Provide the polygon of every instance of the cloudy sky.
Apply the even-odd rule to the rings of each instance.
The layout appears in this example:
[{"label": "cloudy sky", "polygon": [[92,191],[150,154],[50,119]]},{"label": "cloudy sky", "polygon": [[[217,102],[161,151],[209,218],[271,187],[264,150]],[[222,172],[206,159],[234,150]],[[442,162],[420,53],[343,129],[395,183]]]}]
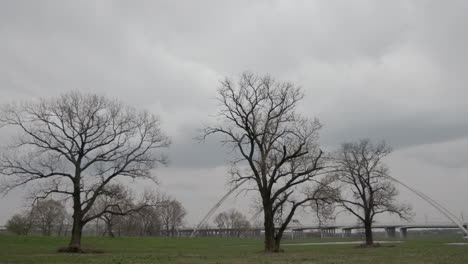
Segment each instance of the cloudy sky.
[{"label": "cloudy sky", "polygon": [[[302,87],[306,95],[299,108],[304,115],[319,118],[324,125],[320,135],[323,149],[333,149],[342,141],[368,137],[375,140],[386,140],[395,150],[387,160],[394,176],[428,194],[458,215],[463,212],[468,220],[468,102],[468,50],[468,15],[468,1],[374,1],[265,1],[19,1],[0,1],[0,103],[55,96],[70,90],[99,93],[152,112],[160,116],[173,143],[169,151],[171,162],[168,167],[156,170],[161,189],[182,201],[189,211],[188,224],[194,224],[228,188],[226,166],[229,157],[215,139],[200,143],[194,139],[198,129],[211,122],[218,108],[215,98],[220,79],[226,76],[234,77],[246,70],[261,74],[270,74],[280,80],[290,81]],[[415,221],[444,221],[443,217],[414,195],[402,190],[401,199],[412,203],[416,214]],[[23,189],[0,199],[0,225],[21,208]],[[247,213],[250,200],[241,195],[229,200],[222,209],[235,207]],[[8,142],[8,132],[0,130],[1,143]],[[312,220],[304,216],[304,223]]]}]

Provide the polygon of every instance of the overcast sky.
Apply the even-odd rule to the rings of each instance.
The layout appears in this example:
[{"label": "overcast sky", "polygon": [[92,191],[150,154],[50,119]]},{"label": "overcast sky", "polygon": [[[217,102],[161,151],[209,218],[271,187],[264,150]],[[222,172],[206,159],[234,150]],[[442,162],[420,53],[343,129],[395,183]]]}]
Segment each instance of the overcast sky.
[{"label": "overcast sky", "polygon": [[[168,167],[156,170],[162,189],[183,202],[189,213],[187,224],[194,224],[228,189],[226,167],[229,156],[214,138],[204,143],[194,140],[198,129],[213,121],[212,116],[218,109],[215,99],[220,80],[227,76],[235,77],[246,70],[261,74],[270,74],[280,80],[290,81],[302,87],[306,95],[300,106],[301,114],[319,118],[324,125],[320,142],[324,149],[332,149],[343,141],[367,137],[376,140],[386,140],[395,150],[387,160],[393,176],[430,195],[458,215],[463,211],[468,219],[468,97],[467,83],[468,79],[468,1],[382,1],[288,1],[38,1],[11,1],[0,1],[0,103],[54,96],[72,90],[97,93],[118,99],[129,105],[148,110],[160,116],[165,130],[173,142],[169,152],[171,162]],[[441,215],[418,198],[402,190],[401,200],[412,202],[416,214],[415,221],[445,221]],[[0,225],[21,208],[22,189],[0,199]],[[241,195],[228,201],[222,209],[237,208],[247,213],[250,200]],[[0,130],[1,143],[8,142],[7,131]],[[311,221],[309,217],[304,216],[304,222]]]}]

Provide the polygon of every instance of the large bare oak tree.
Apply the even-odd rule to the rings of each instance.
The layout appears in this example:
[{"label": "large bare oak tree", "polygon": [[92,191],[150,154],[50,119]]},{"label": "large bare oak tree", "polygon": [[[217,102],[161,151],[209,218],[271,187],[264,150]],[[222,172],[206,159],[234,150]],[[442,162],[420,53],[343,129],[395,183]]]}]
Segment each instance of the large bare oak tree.
[{"label": "large bare oak tree", "polygon": [[359,219],[364,226],[367,246],[373,245],[372,225],[374,221],[374,217],[379,214],[386,213],[395,214],[404,219],[410,218],[410,206],[406,204],[397,202],[398,191],[393,183],[388,177],[389,170],[382,160],[392,151],[384,142],[377,144],[373,144],[369,139],[363,139],[356,142],[342,144],[333,157],[334,167],[338,182],[340,182],[340,196],[337,200],[339,206],[340,206]]},{"label": "large bare oak tree", "polygon": [[302,90],[291,83],[277,81],[269,76],[259,76],[249,73],[243,73],[237,83],[227,78],[222,82],[219,91],[219,99],[221,106],[218,125],[205,128],[204,135],[219,134],[224,135],[224,143],[232,146],[237,156],[233,164],[232,174],[234,183],[238,183],[247,179],[254,186],[261,198],[261,204],[264,216],[265,240],[265,252],[280,252],[280,242],[284,231],[298,208],[314,200],[323,198],[318,195],[325,192],[312,191],[311,185],[319,186],[317,177],[322,168],[321,160],[322,152],[317,144],[318,132],[321,126],[317,119],[313,120],[300,116],[296,111],[297,104],[303,97]]},{"label": "large bare oak tree", "polygon": [[[19,129],[19,133],[15,141],[1,157],[0,164],[0,173],[5,179],[1,189],[5,192],[22,185],[34,185],[34,197],[39,198],[46,198],[50,196],[59,195],[71,200],[73,211],[73,224],[69,250],[81,252],[81,240],[83,225],[101,216],[104,212],[92,212],[93,205],[100,196],[109,194],[112,188],[106,188],[118,178],[153,179],[151,171],[159,163],[164,163],[166,158],[155,151],[169,146],[169,140],[161,130],[160,121],[156,116],[144,111],[138,111],[121,103],[102,96],[70,92],[59,97],[20,104],[3,106],[0,121],[2,126],[12,126]],[[109,206],[105,211],[113,209]]]}]

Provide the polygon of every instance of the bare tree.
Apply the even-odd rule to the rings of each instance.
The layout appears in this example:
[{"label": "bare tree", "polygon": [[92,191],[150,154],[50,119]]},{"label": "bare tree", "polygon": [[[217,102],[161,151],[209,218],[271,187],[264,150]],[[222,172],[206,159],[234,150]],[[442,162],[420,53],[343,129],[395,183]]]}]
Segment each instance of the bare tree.
[{"label": "bare tree", "polygon": [[94,215],[100,214],[99,219],[103,220],[106,226],[106,234],[114,238],[115,235],[113,230],[115,225],[122,221],[124,216],[138,215],[141,216],[140,212],[146,212],[146,208],[156,207],[160,205],[159,197],[152,192],[146,191],[138,201],[129,189],[125,188],[123,184],[110,184],[106,187],[107,191],[106,194],[101,195],[96,201],[92,209]]},{"label": "bare tree", "polygon": [[69,250],[75,252],[80,252],[82,231],[84,225],[114,208],[108,207],[102,212],[91,214],[91,209],[100,195],[108,195],[109,189],[105,187],[117,178],[127,177],[134,179],[154,179],[150,171],[159,163],[165,163],[165,157],[156,154],[156,150],[169,146],[169,140],[161,130],[159,118],[147,112],[139,112],[116,101],[97,95],[85,95],[78,92],[72,92],[50,100],[42,99],[38,101],[16,105],[7,105],[2,109],[0,124],[13,126],[19,129],[20,133],[15,143],[9,146],[11,150],[1,156],[0,165],[0,174],[4,176],[6,184],[1,188],[5,192],[22,185],[35,184],[34,195],[37,199],[44,199],[52,195],[59,195],[66,199],[72,199],[73,215],[73,224]]},{"label": "bare tree", "polygon": [[64,221],[67,215],[64,205],[60,202],[52,199],[46,200],[39,200],[31,209],[31,216],[34,226],[38,226],[41,231],[42,235],[48,236],[52,235],[53,228],[57,229],[57,233],[59,233],[59,229],[63,226]]},{"label": "bare tree", "polygon": [[325,226],[331,224],[335,221],[336,214],[335,210],[337,205],[336,200],[338,200],[340,196],[340,192],[339,187],[336,186],[337,178],[335,175],[328,175],[322,178],[320,182],[315,189],[310,190],[312,196],[325,197],[329,199],[320,199],[314,200],[310,202],[310,209],[312,210],[314,219],[317,221],[320,227]]},{"label": "bare tree", "polygon": [[137,235],[142,236],[156,236],[161,234],[161,230],[163,229],[162,224],[161,216],[159,207],[147,207],[138,211],[137,214],[132,215],[127,219],[135,224],[135,231]]},{"label": "bare tree", "polygon": [[167,236],[175,236],[175,232],[177,228],[181,226],[183,222],[183,219],[187,213],[185,209],[181,203],[176,200],[173,199],[169,200],[163,201],[158,211]]},{"label": "bare tree", "polygon": [[99,218],[104,222],[106,227],[105,232],[108,236],[113,237],[115,236],[113,231],[114,225],[122,216],[129,215],[136,212],[140,208],[135,208],[136,206],[134,203],[132,195],[122,184],[110,184],[106,187],[108,195],[102,195],[97,198],[94,205],[91,209],[92,214],[95,215],[100,214]]},{"label": "bare tree", "polygon": [[250,228],[250,224],[246,216],[240,212],[234,209],[231,209],[231,210],[224,212],[219,213],[215,218],[214,221],[218,228],[223,229],[233,229],[236,233],[236,237],[240,237],[242,233]]},{"label": "bare tree", "polygon": [[214,222],[218,228],[223,229],[231,228],[231,223],[228,212],[222,212],[218,214],[217,214],[215,218],[214,217]]},{"label": "bare tree", "polygon": [[103,234],[107,234],[113,236],[108,232],[112,229],[112,234],[120,236],[124,235],[127,236],[157,236],[161,234],[162,227],[161,218],[159,211],[163,201],[161,195],[155,196],[156,200],[148,199],[147,195],[144,195],[140,202],[133,201],[130,208],[136,208],[132,211],[126,211],[130,213],[123,215],[117,215],[108,213],[103,215],[104,218],[99,219],[104,221],[106,228]]},{"label": "bare tree", "polygon": [[335,155],[334,160],[336,175],[341,184],[340,188],[341,194],[337,201],[339,205],[358,218],[364,225],[367,246],[373,245],[372,224],[376,215],[384,213],[396,214],[406,220],[410,215],[410,206],[396,201],[398,192],[395,186],[388,178],[388,169],[382,159],[390,153],[391,149],[383,142],[376,145],[372,144],[368,139],[364,139],[357,142],[342,144],[340,148]]},{"label": "bare tree", "polygon": [[28,235],[32,227],[33,222],[31,216],[29,212],[25,212],[23,213],[15,214],[8,220],[6,225],[6,229],[11,232],[18,235]]},{"label": "bare tree", "polygon": [[[225,136],[223,143],[231,145],[237,156],[234,161],[232,170],[233,182],[237,183],[247,179],[254,185],[260,196],[264,215],[265,241],[265,252],[280,252],[280,242],[284,231],[298,208],[313,200],[323,198],[311,195],[306,190],[306,185],[313,185],[319,173],[323,168],[321,162],[322,152],[317,145],[318,133],[321,126],[318,120],[311,120],[303,117],[296,113],[296,106],[303,97],[301,89],[290,83],[276,81],[268,76],[261,77],[250,73],[244,73],[236,84],[228,78],[222,82],[219,91],[219,98],[222,108],[219,113],[220,125],[205,128],[204,133],[205,137],[212,134],[221,134]],[[275,219],[280,219],[277,228],[275,228]]]}]

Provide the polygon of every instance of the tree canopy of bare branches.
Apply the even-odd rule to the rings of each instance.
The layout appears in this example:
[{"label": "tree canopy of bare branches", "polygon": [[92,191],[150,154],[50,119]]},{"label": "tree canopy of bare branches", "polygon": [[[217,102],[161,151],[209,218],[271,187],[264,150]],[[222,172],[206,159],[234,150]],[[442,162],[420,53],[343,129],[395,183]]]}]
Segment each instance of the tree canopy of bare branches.
[{"label": "tree canopy of bare branches", "polygon": [[29,211],[27,212],[19,213],[15,214],[8,220],[6,224],[6,228],[8,231],[18,235],[28,235],[33,225],[33,220],[32,220],[30,212]]},{"label": "tree canopy of bare branches", "polygon": [[[227,78],[223,81],[218,91],[221,108],[219,115],[219,125],[204,128],[204,137],[214,134],[221,134],[225,137],[223,143],[232,146],[237,156],[233,163],[232,175],[234,183],[248,179],[255,187],[261,198],[264,216],[265,238],[265,252],[276,252],[280,250],[280,242],[284,231],[297,209],[313,200],[323,198],[318,196],[311,195],[306,186],[315,183],[319,173],[323,168],[321,162],[322,152],[317,144],[319,130],[322,126],[317,119],[312,120],[301,116],[296,111],[297,104],[303,97],[302,90],[291,83],[277,81],[269,76],[259,76],[249,73],[243,73],[237,83]],[[275,221],[279,216],[278,226],[275,232]]]},{"label": "tree canopy of bare branches", "polygon": [[4,178],[1,191],[6,192],[19,186],[34,184],[33,193],[35,198],[44,199],[52,195],[58,195],[72,200],[73,212],[72,236],[69,246],[71,250],[80,252],[82,228],[85,224],[99,217],[101,214],[92,214],[91,209],[98,198],[103,195],[108,195],[111,190],[105,187],[117,178],[125,177],[135,179],[154,179],[150,171],[159,163],[165,163],[165,158],[156,151],[169,146],[169,139],[161,130],[159,118],[145,111],[139,111],[103,96],[70,92],[56,98],[18,104],[7,105],[2,108],[0,122],[1,126],[13,126],[19,130],[17,139],[0,158],[0,173]]},{"label": "tree canopy of bare branches", "polygon": [[168,200],[162,201],[158,211],[161,219],[162,224],[165,230],[166,236],[175,236],[176,229],[182,226],[184,217],[186,216],[187,212],[186,210],[180,202],[174,199],[166,199]]},{"label": "tree canopy of bare branches", "polygon": [[64,205],[60,202],[52,199],[46,200],[38,200],[36,204],[32,207],[30,212],[33,223],[36,226],[41,230],[42,235],[51,236],[54,229],[60,230],[64,228],[63,227],[64,221],[67,215]]},{"label": "tree canopy of bare branches", "polygon": [[366,239],[366,245],[373,245],[372,224],[376,215],[384,213],[396,214],[406,220],[410,215],[410,206],[396,201],[398,191],[388,177],[388,168],[383,162],[383,158],[387,156],[391,151],[390,147],[383,142],[378,144],[373,144],[369,139],[363,139],[357,142],[344,143],[335,154],[333,158],[335,172],[340,184],[340,196],[337,201],[339,205],[358,218],[364,224]]},{"label": "tree canopy of bare branches", "polygon": [[242,233],[250,228],[250,223],[245,215],[238,211],[234,209],[231,209],[231,210],[219,213],[215,218],[214,221],[218,228],[223,229],[231,229],[236,232],[235,233],[237,237],[240,237]]},{"label": "tree canopy of bare branches", "polygon": [[109,236],[114,237],[113,225],[124,217],[122,216],[127,216],[138,213],[149,207],[156,207],[160,205],[159,197],[154,192],[146,191],[139,200],[136,199],[131,191],[122,184],[118,183],[119,184],[108,184],[106,194],[99,196],[91,210],[92,214],[105,222],[106,226],[106,232]]}]

